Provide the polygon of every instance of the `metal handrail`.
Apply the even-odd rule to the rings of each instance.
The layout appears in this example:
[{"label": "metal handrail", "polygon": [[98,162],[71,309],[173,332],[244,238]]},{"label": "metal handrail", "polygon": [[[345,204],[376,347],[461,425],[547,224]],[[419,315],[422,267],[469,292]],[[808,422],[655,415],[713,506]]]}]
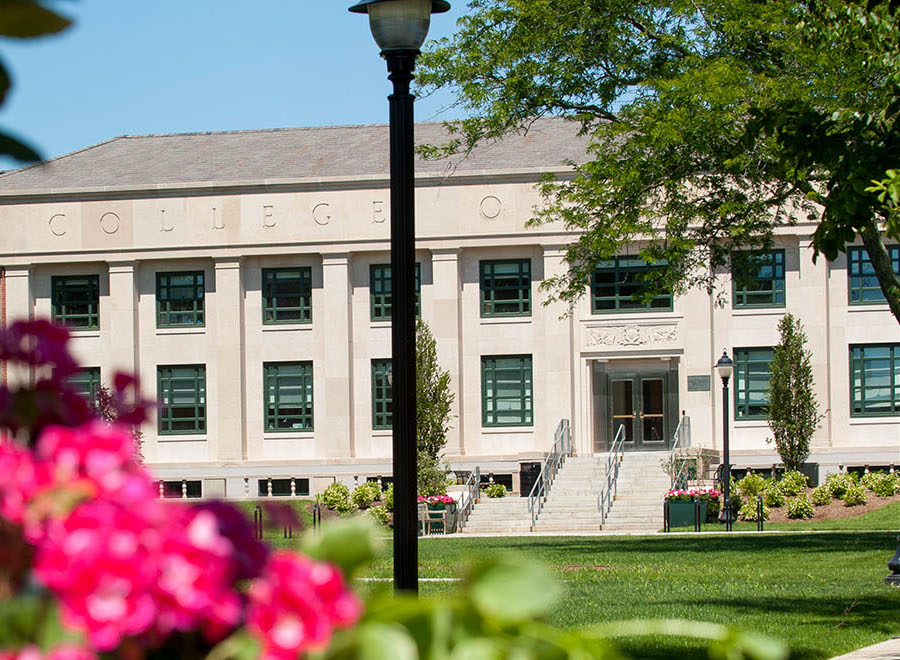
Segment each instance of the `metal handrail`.
[{"label": "metal handrail", "polygon": [[544,503],[549,494],[552,483],[565,457],[571,455],[572,449],[571,432],[569,420],[561,419],[554,436],[554,443],[551,451],[543,465],[540,474],[528,496],[528,510],[531,514],[531,524],[533,529],[540,514]]},{"label": "metal handrail", "polygon": [[685,488],[687,480],[687,461],[682,459],[678,468],[676,470],[676,452],[680,449],[691,447],[691,438],[690,417],[683,415],[674,433],[672,447],[669,454],[669,472],[671,479],[670,486],[670,490],[674,490],[677,488]]},{"label": "metal handrail", "polygon": [[606,484],[603,490],[598,497],[598,509],[601,515],[601,527],[604,523],[617,493],[617,481],[619,473],[619,468],[624,454],[625,428],[624,424],[621,424],[617,431],[608,455],[606,475]]},{"label": "metal handrail", "polygon": [[480,483],[480,467],[476,466],[474,471],[470,473],[469,477],[464,485],[464,489],[460,496],[457,520],[457,525],[458,531],[462,532],[469,515],[473,509],[475,504]]}]

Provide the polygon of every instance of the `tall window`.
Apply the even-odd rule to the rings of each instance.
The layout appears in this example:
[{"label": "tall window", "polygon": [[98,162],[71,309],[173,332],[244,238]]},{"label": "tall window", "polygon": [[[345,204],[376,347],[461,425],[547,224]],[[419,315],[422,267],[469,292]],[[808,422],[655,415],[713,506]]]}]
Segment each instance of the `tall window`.
[{"label": "tall window", "polygon": [[100,380],[100,367],[85,367],[68,377],[68,384],[88,401],[93,402],[101,385]]},{"label": "tall window", "polygon": [[388,381],[388,373],[391,367],[391,359],[374,359],[371,364],[372,368],[372,429],[392,429],[392,388]]},{"label": "tall window", "polygon": [[482,356],[482,426],[531,426],[533,421],[532,355],[519,355],[515,356]]},{"label": "tall window", "polygon": [[647,301],[642,298],[649,288],[645,278],[661,266],[651,266],[639,257],[623,257],[600,262],[594,272],[591,285],[592,313],[604,313],[622,311],[672,310],[672,297],[671,293],[658,295]]},{"label": "tall window", "polygon": [[201,326],[205,325],[204,304],[205,289],[204,280],[204,274],[201,270],[192,272],[177,272],[157,273],[156,280],[157,310],[157,327]]},{"label": "tall window", "polygon": [[751,251],[735,253],[732,259],[733,304],[735,308],[780,307],[785,306],[785,250],[773,250],[771,251]]},{"label": "tall window", "polygon": [[310,323],[312,319],[311,308],[311,268],[307,267],[300,268],[262,269],[263,324],[273,324]]},{"label": "tall window", "polygon": [[158,366],[158,395],[159,401],[158,418],[159,422],[158,426],[160,435],[181,434],[197,434],[206,432],[206,386],[205,365]]},{"label": "tall window", "polygon": [[736,420],[765,419],[768,411],[768,400],[770,385],[770,363],[774,356],[774,350],[770,348],[744,348],[734,350],[735,371],[734,376],[734,403],[735,411],[734,416]]},{"label": "tall window", "polygon": [[76,329],[94,329],[99,328],[99,275],[80,275],[78,276],[52,276],[51,283],[52,317],[54,321]]},{"label": "tall window", "polygon": [[313,367],[311,361],[296,362],[264,363],[265,414],[265,431],[308,431],[313,429]]},{"label": "tall window", "polygon": [[531,314],[531,263],[529,259],[480,261],[481,316],[486,317],[511,316],[527,316]]},{"label": "tall window", "polygon": [[[886,300],[876,277],[867,251],[862,247],[850,247],[847,252],[848,268],[849,303],[854,305],[875,304],[882,303]],[[900,245],[888,245],[886,247],[892,263],[894,273],[900,275]]]},{"label": "tall window", "polygon": [[879,416],[900,415],[900,344],[887,344],[885,345],[859,345],[850,347],[850,366],[851,412],[852,416]]},{"label": "tall window", "polygon": [[[370,269],[370,297],[371,321],[382,321],[391,319],[392,288],[391,266],[387,264],[371,264]],[[421,273],[420,263],[416,263],[415,272],[415,283],[416,315],[420,317],[420,305]]]}]

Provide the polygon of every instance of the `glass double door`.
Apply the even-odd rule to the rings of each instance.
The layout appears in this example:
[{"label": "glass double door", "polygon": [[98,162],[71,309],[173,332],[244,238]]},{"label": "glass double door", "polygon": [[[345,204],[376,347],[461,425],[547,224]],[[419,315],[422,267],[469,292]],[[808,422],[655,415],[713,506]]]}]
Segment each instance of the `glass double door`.
[{"label": "glass double door", "polygon": [[624,449],[633,451],[665,449],[668,445],[666,423],[666,374],[640,374],[638,375],[609,375],[609,419],[611,423],[610,438],[614,438],[619,428],[623,425],[625,434]]}]

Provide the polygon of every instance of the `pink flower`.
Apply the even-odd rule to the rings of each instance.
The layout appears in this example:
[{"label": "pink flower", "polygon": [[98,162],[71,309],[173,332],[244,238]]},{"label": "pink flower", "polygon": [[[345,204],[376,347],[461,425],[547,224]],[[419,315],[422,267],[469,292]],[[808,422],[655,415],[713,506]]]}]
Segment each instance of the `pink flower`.
[{"label": "pink flower", "polygon": [[16,321],[7,328],[0,331],[0,359],[19,362],[35,366],[51,366],[55,378],[63,379],[77,371],[79,367],[69,352],[67,346],[70,336],[69,330],[44,319],[29,321]]},{"label": "pink flower", "polygon": [[0,440],[0,515],[12,522],[23,523],[28,502],[39,489],[38,470],[32,458],[31,453],[8,439]]},{"label": "pink flower", "polygon": [[338,569],[331,564],[314,561],[301,555],[285,551],[273,553],[262,577],[254,581],[251,587],[247,616],[248,630],[261,641],[263,651],[262,660],[294,660],[299,653],[326,648],[329,643],[334,628],[351,626],[361,614],[362,604],[347,587]]},{"label": "pink flower", "polygon": [[53,649],[45,655],[36,646],[30,646],[15,652],[8,652],[0,651],[0,660],[97,660],[96,654],[84,648],[71,645],[62,645]]},{"label": "pink flower", "polygon": [[[268,546],[255,538],[254,530],[246,515],[230,504],[219,501],[211,501],[196,505],[196,509],[210,512],[215,516],[218,526],[219,533],[229,540],[233,548],[232,557],[236,564],[236,580],[252,579],[260,575],[267,560],[269,552]],[[298,524],[293,513],[290,522],[285,524]]]}]

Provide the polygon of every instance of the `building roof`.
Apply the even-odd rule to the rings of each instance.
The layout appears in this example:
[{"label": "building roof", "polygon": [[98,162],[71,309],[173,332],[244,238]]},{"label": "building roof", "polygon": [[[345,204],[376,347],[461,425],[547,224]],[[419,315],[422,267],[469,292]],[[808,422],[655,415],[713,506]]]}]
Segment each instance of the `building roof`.
[{"label": "building roof", "polygon": [[[389,135],[387,125],[359,125],[136,136],[122,136],[55,159],[0,175],[0,195],[33,194],[72,191],[96,191],[180,188],[199,185],[220,186],[334,180],[388,179],[389,173]],[[510,135],[498,141],[480,146],[465,158],[416,162],[417,176],[497,172],[561,171],[568,160],[585,161],[586,138],[578,136],[578,124],[558,119],[537,120],[525,133]],[[417,123],[415,137],[418,144],[443,144],[449,139],[442,123]]]}]

